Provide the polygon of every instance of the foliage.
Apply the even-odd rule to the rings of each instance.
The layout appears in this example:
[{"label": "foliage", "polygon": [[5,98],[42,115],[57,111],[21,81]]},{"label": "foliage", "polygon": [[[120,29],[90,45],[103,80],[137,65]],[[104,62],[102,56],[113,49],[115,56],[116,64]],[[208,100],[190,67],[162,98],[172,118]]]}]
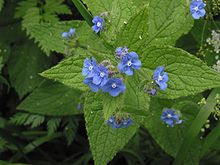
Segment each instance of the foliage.
[{"label": "foliage", "polygon": [[[218,162],[219,152],[218,142],[220,134],[218,120],[220,116],[220,73],[219,58],[220,40],[215,36],[220,36],[218,4],[212,1],[206,1],[206,16],[199,20],[194,20],[189,10],[191,1],[187,0],[144,0],[32,0],[6,1],[0,0],[0,31],[2,36],[0,40],[0,152],[0,164],[26,163],[31,164],[94,164],[98,165],[117,164],[121,161],[125,164],[199,164],[199,162],[212,164]],[[85,58],[93,58],[101,65],[108,67],[108,76],[119,77],[127,88],[115,98],[105,92],[100,84],[98,93],[93,93],[84,82],[82,71]],[[141,70],[135,70],[132,76],[118,72],[117,66],[126,54],[119,56],[115,50],[120,47],[127,47],[130,52],[136,52],[141,63]],[[163,109],[174,109],[183,122],[173,127],[168,127],[161,118]],[[155,69],[161,65],[165,70],[162,74],[168,74],[168,88],[160,91],[155,75]],[[91,19],[96,16],[103,17],[102,29],[97,35],[92,29],[93,23]],[[121,128],[116,127],[125,121],[130,118],[131,123]],[[72,35],[63,35],[71,29],[75,30]],[[92,83],[96,85],[93,78]],[[152,94],[152,90],[157,91]]]}]

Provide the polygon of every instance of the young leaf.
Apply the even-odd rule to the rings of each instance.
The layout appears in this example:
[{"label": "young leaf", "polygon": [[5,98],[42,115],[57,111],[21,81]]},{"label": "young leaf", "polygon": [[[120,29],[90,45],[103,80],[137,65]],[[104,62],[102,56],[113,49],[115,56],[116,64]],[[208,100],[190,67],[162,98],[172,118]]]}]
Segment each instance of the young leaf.
[{"label": "young leaf", "polygon": [[190,14],[189,13],[189,7],[185,0],[178,0],[180,1],[172,0],[161,1],[159,0],[150,0],[149,5],[145,7],[139,12],[130,19],[127,24],[125,24],[123,29],[121,33],[117,37],[118,45],[125,45],[129,47],[133,51],[137,51],[142,48],[144,48],[150,45],[174,45],[177,39],[182,35],[190,30],[193,22]]},{"label": "young leaf", "polygon": [[168,85],[168,89],[163,92],[161,90],[159,96],[172,99],[177,98],[182,96],[186,96],[195,94],[211,88],[220,87],[220,75],[212,69],[210,68],[204,63],[199,59],[192,55],[180,49],[171,47],[149,47],[144,50],[140,53],[142,64],[143,62],[143,68],[147,68],[151,70],[151,71],[155,70],[159,66],[165,66],[165,72],[167,72],[169,77]]},{"label": "young leaf", "polygon": [[[134,124],[125,129],[121,128],[122,129],[114,129],[107,125],[104,120],[101,112],[103,108],[102,105],[102,99],[101,97],[97,97],[97,94],[90,93],[86,98],[84,112],[85,117],[86,121],[86,127],[90,145],[94,159],[96,165],[101,165],[106,164],[115,156],[117,152],[121,150],[132,137],[135,133],[139,125],[135,124]],[[96,105],[94,105],[94,98],[97,98],[95,99]]]},{"label": "young leaf", "polygon": [[90,52],[86,50],[79,48],[77,48],[74,53],[75,55],[61,62],[57,65],[48,70],[44,71],[41,75],[44,77],[58,81],[72,88],[78,89],[82,91],[86,91],[88,88],[84,83],[83,81],[85,77],[82,76],[82,72],[84,60],[87,58],[89,58],[93,57],[99,62],[105,58],[109,56],[110,58],[111,56],[111,55],[103,53],[100,54],[100,52],[94,51]]},{"label": "young leaf", "polygon": [[50,64],[50,62],[49,58],[44,55],[32,42],[28,42],[21,46],[17,46],[13,49],[12,54],[9,60],[8,64],[9,76],[11,85],[15,88],[15,89],[19,95],[20,99],[21,98],[26,94],[30,92],[36,87],[37,87],[42,80],[42,78],[37,74],[48,68]]},{"label": "young leaf", "polygon": [[79,113],[76,109],[77,104],[79,101],[80,93],[77,91],[63,85],[64,84],[57,83],[53,83],[49,81],[44,83],[26,98],[17,108],[17,109],[26,111],[32,113],[44,115],[57,116],[62,116],[78,114]]},{"label": "young leaf", "polygon": [[51,135],[56,132],[59,126],[60,126],[61,118],[53,118],[49,119],[49,121],[47,122],[47,126],[48,134]]}]

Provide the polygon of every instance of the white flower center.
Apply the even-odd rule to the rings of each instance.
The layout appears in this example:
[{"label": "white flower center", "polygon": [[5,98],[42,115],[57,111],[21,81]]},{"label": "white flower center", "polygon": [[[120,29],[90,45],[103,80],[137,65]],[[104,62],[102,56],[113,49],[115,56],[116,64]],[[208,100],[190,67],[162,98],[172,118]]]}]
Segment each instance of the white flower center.
[{"label": "white flower center", "polygon": [[101,76],[103,78],[105,75],[104,71],[103,73],[102,71],[100,74],[100,78]]},{"label": "white flower center", "polygon": [[112,85],[112,88],[116,88],[117,86],[114,82]]},{"label": "white flower center", "polygon": [[131,66],[132,64],[131,60],[130,62],[129,60],[127,63],[127,66]]},{"label": "white flower center", "polygon": [[172,116],[173,115],[169,114],[168,113],[167,118],[171,118]]},{"label": "white flower center", "polygon": [[101,22],[97,22],[97,27],[100,27],[102,25]]},{"label": "white flower center", "polygon": [[163,77],[160,75],[159,74],[158,80],[161,81],[163,80]]},{"label": "white flower center", "polygon": [[194,10],[197,12],[199,9],[197,5],[195,8],[194,6]]},{"label": "white flower center", "polygon": [[93,66],[89,66],[89,67],[90,72],[93,68]]}]

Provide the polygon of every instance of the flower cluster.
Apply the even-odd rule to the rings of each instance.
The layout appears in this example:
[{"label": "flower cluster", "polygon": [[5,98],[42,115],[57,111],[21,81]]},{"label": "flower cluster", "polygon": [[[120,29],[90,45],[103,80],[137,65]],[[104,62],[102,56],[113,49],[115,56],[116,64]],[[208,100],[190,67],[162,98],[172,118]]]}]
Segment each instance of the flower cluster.
[{"label": "flower cluster", "polygon": [[119,117],[118,117],[114,115],[115,116],[110,117],[107,121],[107,124],[113,128],[126,128],[132,124],[133,124],[133,120],[132,119],[128,117],[129,118]]},{"label": "flower cluster", "polygon": [[[105,60],[102,63],[98,64],[94,58],[91,59],[87,58],[84,61],[84,66],[82,70],[82,75],[87,77],[84,79],[84,83],[90,87],[90,89],[94,92],[98,92],[100,88],[104,93],[108,93],[112,96],[115,97],[126,90],[126,86],[123,83],[122,79],[114,76],[119,72],[117,71],[111,70],[115,68],[109,61]],[[122,50],[120,54],[120,56],[118,51],[120,48],[116,48],[116,56],[121,58],[121,60],[118,65],[118,68],[121,73],[124,73],[130,76],[133,75],[134,71],[132,70],[139,70],[141,67],[141,63],[139,59],[138,61],[138,56],[135,52],[131,52],[129,53],[127,48],[125,47],[120,49]]]},{"label": "flower cluster", "polygon": [[205,8],[206,4],[201,0],[192,0],[190,6],[190,10],[191,14],[194,19],[200,19],[200,18],[205,16],[206,12],[204,8]]},{"label": "flower cluster", "polygon": [[104,20],[102,17],[96,16],[95,16],[92,21],[94,25],[93,24],[92,29],[95,33],[99,33],[103,28],[103,24]]},{"label": "flower cluster", "polygon": [[69,31],[70,32],[64,32],[62,33],[62,37],[65,39],[69,39],[74,36],[75,32],[75,29],[74,28],[70,28]]},{"label": "flower cluster", "polygon": [[97,93],[100,88],[103,92],[108,92],[110,95],[114,97],[119,95],[120,93],[125,91],[126,89],[125,85],[124,85],[122,80],[119,78],[113,78],[111,73],[112,73],[109,66],[111,65],[110,63],[105,61],[102,63],[98,65],[95,59],[93,57],[90,61],[89,57],[84,60],[84,66],[82,71],[82,75],[87,77],[84,79],[84,83],[89,86],[92,91]]},{"label": "flower cluster", "polygon": [[216,64],[213,65],[213,69],[217,70],[216,71],[220,73],[220,60],[217,60]]},{"label": "flower cluster", "polygon": [[207,43],[213,47],[214,48],[214,52],[219,53],[220,51],[220,32],[218,31],[212,30],[212,34],[211,32],[212,37],[207,39]]},{"label": "flower cluster", "polygon": [[184,121],[179,119],[180,117],[180,115],[175,112],[177,111],[170,109],[165,109],[163,112],[162,117],[161,115],[161,120],[167,124],[168,125],[172,127],[174,127],[175,124],[180,124]]}]

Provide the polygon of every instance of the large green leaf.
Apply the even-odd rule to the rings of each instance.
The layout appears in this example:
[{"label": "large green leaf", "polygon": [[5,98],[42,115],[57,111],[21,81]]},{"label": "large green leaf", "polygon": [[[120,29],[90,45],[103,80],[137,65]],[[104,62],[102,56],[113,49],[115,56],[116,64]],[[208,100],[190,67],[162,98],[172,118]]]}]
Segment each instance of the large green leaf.
[{"label": "large green leaf", "polygon": [[[161,147],[163,149],[169,154],[174,157],[175,157],[177,152],[180,147],[181,143],[184,138],[186,130],[187,131],[199,110],[197,104],[193,103],[190,99],[186,100],[177,100],[173,101],[169,100],[163,100],[155,98],[153,98],[152,100],[151,98],[150,108],[150,112],[144,122],[144,126],[145,126],[156,141]],[[175,125],[173,128],[169,127],[160,120],[160,117],[164,108],[173,108],[180,111],[182,115],[181,119],[183,120],[183,123],[179,125]]]},{"label": "large green leaf", "polygon": [[107,125],[102,115],[102,99],[101,95],[97,94],[89,93],[86,98],[84,112],[85,117],[86,121],[86,127],[90,145],[91,149],[94,159],[96,165],[104,165],[108,163],[116,154],[116,153],[122,149],[125,145],[132,137],[135,133],[139,125],[135,124],[134,124],[129,127],[125,129],[121,128],[122,129],[114,129]]},{"label": "large green leaf", "polygon": [[96,15],[100,16],[102,14],[100,13],[106,12],[108,13],[107,20],[110,22],[105,22],[105,25],[107,25],[107,29],[103,32],[108,41],[112,43],[113,45],[115,38],[116,40],[116,36],[120,31],[120,30],[124,24],[125,23],[128,21],[131,16],[137,12],[137,9],[131,0],[87,0],[83,0],[83,2],[85,2],[88,7],[88,8],[92,13],[95,17]]},{"label": "large green leaf", "polygon": [[38,88],[25,99],[17,108],[17,109],[26,111],[31,113],[45,115],[55,116],[59,116],[74,115],[79,113],[76,109],[77,105],[80,101],[80,94],[78,91],[71,89],[68,87],[56,82],[57,83],[53,83],[50,81],[46,81]]},{"label": "large green leaf", "polygon": [[15,88],[15,89],[21,98],[22,97],[29,92],[31,92],[42,80],[42,78],[37,74],[48,68],[50,64],[50,62],[49,58],[45,56],[39,48],[31,42],[28,42],[23,45],[19,46],[15,46],[15,48],[11,51],[13,52],[11,56],[10,57],[8,64],[9,76],[11,85]]},{"label": "large green leaf", "polygon": [[82,71],[83,65],[85,58],[95,57],[97,61],[97,62],[101,62],[102,59],[103,61],[105,56],[106,57],[110,56],[110,55],[94,51],[91,52],[84,49],[78,48],[77,48],[74,53],[74,56],[67,59],[61,62],[57,65],[48,70],[43,72],[41,75],[50,79],[52,79],[60,82],[68,86],[84,91],[88,89],[88,88],[83,82],[83,81],[85,77],[82,76]]},{"label": "large green leaf", "polygon": [[144,48],[150,45],[174,45],[176,41],[180,36],[189,31],[192,26],[192,20],[191,16],[188,11],[189,11],[189,7],[185,0],[178,0],[180,1],[172,0],[168,0],[164,1],[158,0],[150,0],[149,5],[145,7],[139,12],[130,19],[127,24],[125,24],[123,29],[121,33],[117,36],[118,45],[122,46],[125,45],[129,47],[133,51],[137,51],[142,48]]},{"label": "large green leaf", "polygon": [[144,68],[148,68],[152,71],[156,69],[156,67],[161,66],[165,66],[165,70],[168,74],[169,78],[168,89],[163,92],[161,90],[159,95],[162,97],[171,98],[171,99],[176,98],[183,96],[192,95],[203,91],[209,89],[214,88],[220,86],[220,75],[212,69],[210,68],[204,63],[199,59],[192,55],[180,49],[175,48],[171,47],[151,47],[144,50],[143,49],[141,55],[140,53],[142,63]]}]

